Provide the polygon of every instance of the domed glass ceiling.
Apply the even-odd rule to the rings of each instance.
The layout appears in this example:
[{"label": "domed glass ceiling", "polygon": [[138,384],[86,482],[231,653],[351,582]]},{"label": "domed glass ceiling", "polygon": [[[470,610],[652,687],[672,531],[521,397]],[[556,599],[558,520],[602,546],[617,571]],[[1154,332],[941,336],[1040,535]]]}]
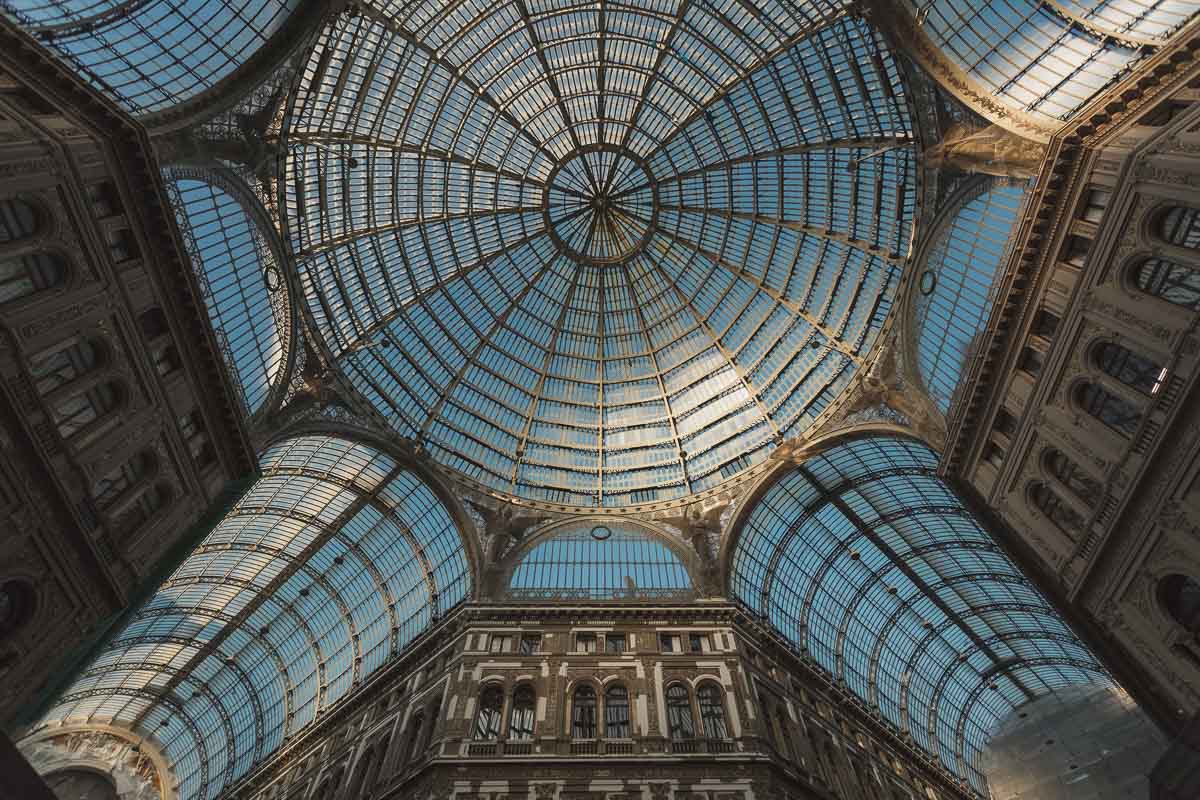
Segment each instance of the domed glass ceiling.
[{"label": "domed glass ceiling", "polygon": [[626,506],[672,500],[709,488],[761,461],[778,442],[804,432],[847,385],[885,322],[909,247],[917,177],[907,99],[896,64],[875,30],[832,4],[669,0],[644,2],[482,1],[369,4],[332,22],[312,51],[286,122],[286,227],[313,320],[343,372],[400,434],[419,440],[444,464],[494,491],[570,506]]}]

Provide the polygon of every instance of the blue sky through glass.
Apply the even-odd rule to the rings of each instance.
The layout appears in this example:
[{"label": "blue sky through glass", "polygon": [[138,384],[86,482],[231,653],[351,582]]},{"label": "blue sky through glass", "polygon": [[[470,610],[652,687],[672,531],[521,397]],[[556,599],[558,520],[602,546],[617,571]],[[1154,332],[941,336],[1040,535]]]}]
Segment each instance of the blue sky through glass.
[{"label": "blue sky through glass", "polygon": [[[619,507],[679,499],[714,486],[763,461],[777,442],[805,431],[848,384],[888,316],[911,236],[917,172],[903,82],[889,50],[867,23],[846,17],[824,22],[819,4],[789,9],[769,3],[755,16],[736,3],[666,3],[661,9],[537,6],[527,25],[514,3],[472,0],[454,17],[436,14],[437,2],[398,6],[392,29],[364,17],[335,21],[306,67],[290,128],[286,183],[289,230],[309,309],[347,376],[400,433],[421,440],[442,463],[495,490],[565,505]],[[601,238],[580,231],[586,220],[617,219]],[[597,45],[602,25],[608,45],[602,60]]]},{"label": "blue sky through glass", "polygon": [[682,596],[691,588],[692,583],[686,567],[675,553],[664,541],[639,528],[613,521],[591,521],[585,520],[558,529],[530,549],[513,570],[509,583],[510,592],[515,596],[528,599],[539,597],[577,597],[596,600],[628,599],[637,597]]},{"label": "blue sky through glass", "polygon": [[282,368],[285,353],[276,308],[272,306],[263,273],[264,265],[261,253],[266,252],[264,242],[256,240],[253,221],[233,197],[217,186],[197,180],[179,179],[176,183],[182,207],[175,209],[179,223],[195,244],[200,263],[195,265],[200,274],[205,305],[221,346],[227,348],[226,358],[249,414],[256,412],[267,398]]},{"label": "blue sky through glass", "polygon": [[157,741],[172,764],[184,799],[212,798],[391,659],[434,620],[468,596],[471,581],[463,544],[447,509],[415,474],[370,447],[331,437],[304,437],[277,444],[263,453],[263,475],[64,694],[41,722],[113,722]]},{"label": "blue sky through glass", "polygon": [[[943,413],[949,413],[952,397],[960,381],[968,351],[974,339],[985,326],[993,305],[993,289],[1002,272],[1003,259],[1015,228],[1018,214],[1027,186],[1013,186],[998,181],[990,183],[978,196],[964,204],[931,247],[921,280],[922,293],[917,298],[918,366],[928,392]],[[929,294],[923,294],[928,285],[934,287]]]},{"label": "blue sky through glass", "polygon": [[829,450],[778,479],[749,514],[733,556],[730,587],[735,598],[757,613],[897,727],[985,796],[986,784],[976,761],[993,725],[1024,701],[1069,684],[1109,682],[1096,660],[936,474],[937,454],[916,441],[892,437],[854,439]]},{"label": "blue sky through glass", "polygon": [[50,32],[52,36],[39,36],[42,42],[79,71],[86,80],[118,101],[126,110],[136,114],[164,110],[189,99],[216,84],[249,58],[282,24],[300,0],[148,0],[139,3],[126,0],[2,0],[5,10],[34,33]]}]

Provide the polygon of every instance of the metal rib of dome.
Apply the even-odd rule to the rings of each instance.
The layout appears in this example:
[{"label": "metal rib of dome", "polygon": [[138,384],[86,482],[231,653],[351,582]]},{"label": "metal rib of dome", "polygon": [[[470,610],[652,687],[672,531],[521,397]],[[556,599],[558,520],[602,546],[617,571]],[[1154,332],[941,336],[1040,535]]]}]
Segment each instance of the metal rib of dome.
[{"label": "metal rib of dome", "polygon": [[654,3],[475,0],[363,6],[359,16],[335,20],[314,49],[286,121],[286,223],[310,314],[342,371],[399,432],[422,442],[443,464],[494,491],[566,506],[619,507],[674,500],[708,489],[762,461],[778,441],[803,433],[848,383],[887,317],[909,246],[916,193],[916,167],[907,102],[896,64],[874,29],[832,5],[670,0]]}]

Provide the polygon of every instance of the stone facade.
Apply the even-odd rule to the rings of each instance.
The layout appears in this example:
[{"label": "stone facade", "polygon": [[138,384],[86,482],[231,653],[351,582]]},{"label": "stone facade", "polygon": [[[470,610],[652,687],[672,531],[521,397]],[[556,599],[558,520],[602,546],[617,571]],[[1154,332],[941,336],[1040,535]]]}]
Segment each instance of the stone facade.
[{"label": "stone facade", "polygon": [[[1010,534],[1008,544],[1070,616],[1117,677],[1162,727],[1177,732],[1200,707],[1200,650],[1195,631],[1173,618],[1163,601],[1164,580],[1173,575],[1200,577],[1200,463],[1199,314],[1146,284],[1145,271],[1166,261],[1194,274],[1200,267],[1200,251],[1171,234],[1172,223],[1198,204],[1200,136],[1200,38],[1193,29],[1100,99],[1053,138],[986,335],[973,354],[971,382],[951,420],[943,471],[976,494],[980,508]],[[1141,379],[1124,367],[1137,364]]]},{"label": "stone facade", "polygon": [[[822,798],[857,800],[968,797],[970,793],[904,740],[732,606],[718,601],[687,605],[568,605],[476,604],[456,612],[347,703],[301,735],[230,792],[237,800],[383,800],[387,798],[589,800],[734,800]],[[532,733],[523,736],[513,730],[515,695],[521,689],[532,690]],[[480,732],[481,703],[490,690],[501,699],[497,736]],[[685,695],[692,730],[673,734],[667,694],[674,686],[677,699]],[[579,688],[595,699],[595,734],[577,725]],[[623,729],[624,711],[605,710],[613,686],[626,690],[629,732]],[[700,709],[699,692],[704,689],[721,704],[719,725]]]},{"label": "stone facade", "polygon": [[68,674],[72,654],[81,650],[146,587],[153,587],[172,553],[197,537],[196,523],[216,506],[232,480],[252,474],[255,462],[181,248],[144,133],[38,52],[24,36],[4,23],[0,28],[0,203],[6,216],[0,253],[5,284],[0,310],[0,542],[0,590],[5,610],[0,626],[0,721],[11,724],[17,712]]}]

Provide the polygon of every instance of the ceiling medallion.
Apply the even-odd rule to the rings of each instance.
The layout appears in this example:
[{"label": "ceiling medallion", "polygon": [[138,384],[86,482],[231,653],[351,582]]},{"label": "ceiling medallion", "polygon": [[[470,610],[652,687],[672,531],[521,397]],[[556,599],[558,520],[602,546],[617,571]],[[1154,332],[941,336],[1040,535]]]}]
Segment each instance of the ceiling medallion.
[{"label": "ceiling medallion", "polygon": [[605,264],[622,262],[641,252],[652,235],[658,214],[658,196],[648,168],[644,161],[628,150],[614,145],[596,144],[576,149],[555,166],[546,182],[543,194],[543,212],[550,238],[571,258],[582,263]]}]

